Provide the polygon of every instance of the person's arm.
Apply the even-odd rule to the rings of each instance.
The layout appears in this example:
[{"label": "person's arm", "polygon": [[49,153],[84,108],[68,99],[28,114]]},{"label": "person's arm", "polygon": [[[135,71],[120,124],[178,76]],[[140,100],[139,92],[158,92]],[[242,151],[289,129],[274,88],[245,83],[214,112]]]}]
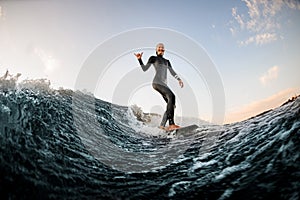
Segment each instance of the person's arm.
[{"label": "person's arm", "polygon": [[172,76],[176,78],[179,82],[180,87],[182,88],[184,86],[183,83],[183,82],[174,70],[171,65],[170,61],[168,59],[168,68]]},{"label": "person's arm", "polygon": [[140,67],[141,65],[143,71],[144,71],[148,70],[152,63],[153,64],[154,62],[154,58],[155,60],[154,56],[151,56],[148,60],[147,64],[145,66],[142,60],[143,51],[142,53],[138,53],[134,55],[137,57],[137,58],[140,64]]}]

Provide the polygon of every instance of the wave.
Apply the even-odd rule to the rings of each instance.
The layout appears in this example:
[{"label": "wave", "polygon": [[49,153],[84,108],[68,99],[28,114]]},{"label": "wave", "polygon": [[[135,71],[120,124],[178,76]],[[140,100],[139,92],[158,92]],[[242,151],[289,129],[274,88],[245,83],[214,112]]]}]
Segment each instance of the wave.
[{"label": "wave", "polygon": [[[256,199],[260,198],[299,199],[300,183],[300,97],[294,98],[281,106],[244,121],[232,124],[216,125],[194,120],[198,127],[194,133],[180,137],[163,132],[155,127],[156,121],[160,116],[143,112],[137,107],[120,106],[103,101],[83,92],[63,89],[51,89],[48,81],[44,79],[33,80],[17,83],[17,78],[9,75],[0,79],[0,188],[1,198],[6,199],[196,199]],[[191,123],[191,119],[182,119],[187,123]]]}]

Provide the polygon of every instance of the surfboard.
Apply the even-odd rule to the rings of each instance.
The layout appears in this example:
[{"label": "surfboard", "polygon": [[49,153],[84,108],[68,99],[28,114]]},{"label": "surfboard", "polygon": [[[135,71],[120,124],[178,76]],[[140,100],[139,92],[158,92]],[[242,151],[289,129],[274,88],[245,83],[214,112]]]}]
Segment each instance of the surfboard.
[{"label": "surfboard", "polygon": [[187,136],[193,134],[196,129],[200,127],[194,124],[191,125],[185,126],[184,126],[180,128],[173,130],[167,130],[165,131],[169,134],[172,134],[178,136],[182,135],[183,136]]}]

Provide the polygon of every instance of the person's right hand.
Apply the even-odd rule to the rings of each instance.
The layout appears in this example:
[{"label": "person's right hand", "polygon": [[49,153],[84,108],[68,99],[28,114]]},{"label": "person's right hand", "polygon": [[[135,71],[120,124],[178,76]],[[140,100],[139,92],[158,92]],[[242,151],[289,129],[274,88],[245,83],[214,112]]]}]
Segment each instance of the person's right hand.
[{"label": "person's right hand", "polygon": [[143,52],[139,53],[136,54],[135,52],[134,55],[138,58],[136,59],[141,59],[141,58],[143,54]]}]

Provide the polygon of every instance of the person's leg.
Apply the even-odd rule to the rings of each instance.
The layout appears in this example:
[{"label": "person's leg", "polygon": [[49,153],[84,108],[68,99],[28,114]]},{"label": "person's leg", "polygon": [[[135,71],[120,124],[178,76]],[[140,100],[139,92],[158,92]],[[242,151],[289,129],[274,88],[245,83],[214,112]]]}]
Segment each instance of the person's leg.
[{"label": "person's leg", "polygon": [[157,84],[153,84],[153,88],[159,92],[163,97],[167,104],[167,109],[163,117],[161,124],[163,126],[165,126],[167,120],[169,120],[169,125],[171,125],[175,124],[174,121],[174,116],[175,100],[175,96],[174,94],[169,88],[162,85]]},{"label": "person's leg", "polygon": [[175,124],[174,121],[174,116],[175,100],[175,96],[171,90],[169,88],[167,91],[167,97],[168,101],[167,105],[167,109],[166,114],[167,112],[167,118],[169,121],[169,125],[171,125]]},{"label": "person's leg", "polygon": [[165,127],[166,123],[168,119],[167,118],[167,112],[165,111],[161,122],[160,125],[160,127]]},{"label": "person's leg", "polygon": [[[168,120],[167,116],[167,112],[165,111],[163,116],[162,119],[161,123],[160,124],[160,128],[164,128],[166,124],[166,123]],[[165,95],[161,94],[164,99],[167,104],[168,102],[168,100]]]}]

